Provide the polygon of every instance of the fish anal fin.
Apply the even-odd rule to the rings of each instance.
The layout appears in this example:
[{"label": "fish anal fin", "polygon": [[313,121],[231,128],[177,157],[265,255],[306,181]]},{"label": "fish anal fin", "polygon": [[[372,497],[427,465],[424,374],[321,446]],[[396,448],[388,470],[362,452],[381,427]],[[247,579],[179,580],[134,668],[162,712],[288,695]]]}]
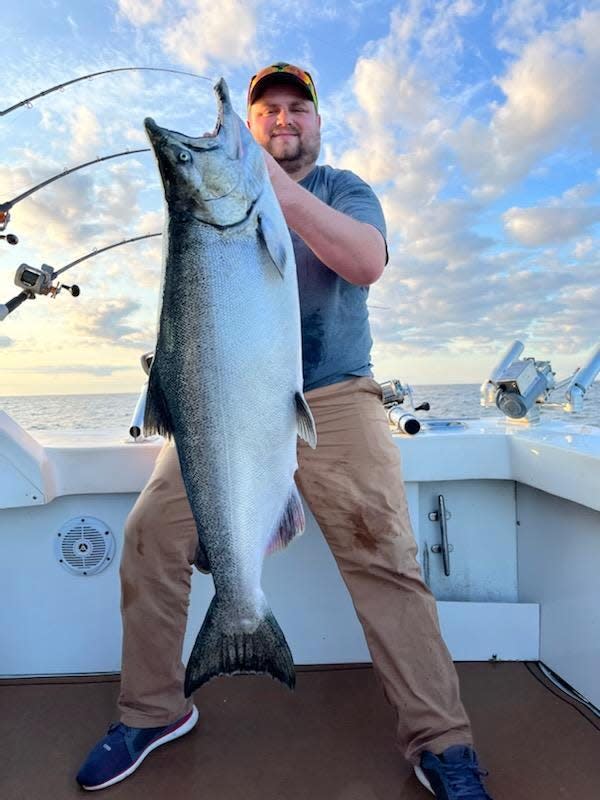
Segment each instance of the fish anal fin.
[{"label": "fish anal fin", "polygon": [[296,392],[295,397],[298,435],[303,439],[314,449],[317,443],[317,438],[315,422],[311,411],[306,400],[301,392]]},{"label": "fish anal fin", "polygon": [[189,697],[195,690],[214,677],[225,675],[244,674],[268,674],[293,689],[295,685],[295,673],[292,655],[284,635],[273,614],[269,609],[257,628],[251,633],[242,630],[232,633],[225,633],[218,624],[227,615],[218,607],[216,596],[212,601],[189,658],[186,670],[184,689],[185,696]]},{"label": "fish anal fin", "polygon": [[288,257],[288,252],[285,245],[285,240],[267,215],[261,213],[258,218],[258,228],[259,236],[264,244],[271,259],[278,270],[283,278],[287,267]]},{"label": "fish anal fin", "polygon": [[277,525],[267,548],[267,555],[284,548],[298,535],[303,533],[305,526],[305,515],[300,495],[295,485],[289,495],[282,517]]}]

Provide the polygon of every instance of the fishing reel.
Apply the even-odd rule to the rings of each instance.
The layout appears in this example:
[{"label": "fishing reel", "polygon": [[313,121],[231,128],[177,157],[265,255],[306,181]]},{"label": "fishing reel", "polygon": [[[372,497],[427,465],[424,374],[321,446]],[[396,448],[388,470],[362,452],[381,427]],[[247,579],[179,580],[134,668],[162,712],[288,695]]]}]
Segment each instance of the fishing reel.
[{"label": "fishing reel", "polygon": [[527,415],[536,416],[536,405],[547,400],[551,391],[556,387],[555,376],[549,361],[538,361],[532,357],[519,359],[524,346],[521,342],[515,341],[493,371],[489,379],[481,388],[482,395],[481,406],[495,406],[506,416],[514,420],[524,419]]},{"label": "fishing reel", "polygon": [[32,295],[42,294],[54,297],[63,289],[67,289],[73,297],[78,297],[80,293],[80,288],[76,285],[69,286],[59,283],[54,286],[53,281],[57,274],[54,268],[44,263],[39,269],[24,263],[17,268],[15,276],[15,284]]},{"label": "fishing reel", "polygon": [[44,264],[39,269],[23,263],[16,270],[14,282],[22,291],[18,295],[11,299],[5,304],[0,304],[0,322],[4,319],[24,302],[30,299],[35,299],[37,295],[48,295],[54,298],[62,289],[66,289],[73,297],[78,297],[81,289],[76,285],[68,286],[60,283],[54,284],[53,282],[58,273],[51,266]]},{"label": "fishing reel", "polygon": [[[549,361],[539,361],[531,357],[519,359],[525,345],[516,339],[498,363],[488,379],[481,387],[481,405],[485,407],[495,406],[513,422],[526,422],[535,423],[539,421],[539,410],[541,406],[561,409],[569,413],[581,411],[584,394],[600,371],[600,346],[595,352],[583,368],[575,371],[572,376],[558,383]],[[568,385],[565,404],[549,402],[550,395],[555,391]]]},{"label": "fishing reel", "polygon": [[72,261],[57,270],[44,263],[39,269],[24,263],[17,269],[14,283],[22,289],[21,293],[10,300],[4,305],[0,305],[0,321],[4,319],[27,299],[34,299],[39,294],[54,297],[63,289],[67,290],[73,297],[78,297],[81,289],[76,285],[69,286],[53,282],[57,277],[67,270],[82,262],[95,257],[107,251],[123,245],[163,235],[159,232],[151,234],[145,234],[120,241],[92,251]]},{"label": "fishing reel", "polygon": [[[0,210],[0,231],[4,231],[6,228],[10,220],[10,214],[8,210]],[[14,245],[18,244],[19,240],[17,236],[13,234],[0,234],[0,240],[4,240],[10,245]]]},{"label": "fishing reel", "polygon": [[430,410],[429,402],[424,402],[415,408],[411,387],[407,384],[403,385],[399,379],[393,379],[380,383],[382,394],[382,401],[386,410],[389,424],[397,432],[402,432],[410,435],[414,435],[419,432],[421,425],[418,419],[414,415],[403,408],[404,401],[408,396],[413,411]]}]

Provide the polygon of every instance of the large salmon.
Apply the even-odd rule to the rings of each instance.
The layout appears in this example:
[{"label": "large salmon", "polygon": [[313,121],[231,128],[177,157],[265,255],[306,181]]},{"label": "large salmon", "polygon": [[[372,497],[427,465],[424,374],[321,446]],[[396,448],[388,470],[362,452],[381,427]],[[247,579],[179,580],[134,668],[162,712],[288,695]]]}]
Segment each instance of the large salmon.
[{"label": "large salmon", "polygon": [[286,545],[304,526],[304,515],[295,482],[297,434],[316,446],[314,421],[302,393],[300,321],[296,271],[291,238],[269,179],[261,150],[232,107],[224,79],[215,86],[219,115],[214,133],[194,138],[162,128],[146,118],[145,127],[158,162],[168,213],[158,339],[149,378],[145,432],[157,431],[175,440],[186,490],[197,527],[201,565],[212,573],[216,591],[188,661],[185,683],[186,697],[213,676],[238,673],[268,673],[292,687],[295,679],[292,655],[260,586],[264,554]]}]

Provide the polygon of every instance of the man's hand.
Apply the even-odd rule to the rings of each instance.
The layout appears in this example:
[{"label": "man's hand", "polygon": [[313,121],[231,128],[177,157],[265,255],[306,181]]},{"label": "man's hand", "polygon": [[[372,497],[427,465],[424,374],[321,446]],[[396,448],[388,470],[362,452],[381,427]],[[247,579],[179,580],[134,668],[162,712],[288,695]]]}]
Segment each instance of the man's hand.
[{"label": "man's hand", "polygon": [[263,148],[263,153],[265,162],[270,179],[277,197],[285,213],[284,207],[286,191],[289,193],[290,188],[296,185],[294,180],[288,176],[284,170],[267,150]]}]

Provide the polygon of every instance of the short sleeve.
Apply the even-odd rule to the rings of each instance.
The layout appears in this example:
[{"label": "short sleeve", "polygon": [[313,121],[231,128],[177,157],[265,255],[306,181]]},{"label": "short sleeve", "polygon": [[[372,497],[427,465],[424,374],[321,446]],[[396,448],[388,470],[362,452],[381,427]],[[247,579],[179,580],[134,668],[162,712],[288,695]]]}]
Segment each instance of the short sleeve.
[{"label": "short sleeve", "polygon": [[373,190],[367,183],[354,173],[348,170],[338,170],[330,187],[329,203],[333,208],[359,221],[373,225],[382,234],[386,247],[386,264],[387,262],[387,235],[385,219],[381,205]]}]

